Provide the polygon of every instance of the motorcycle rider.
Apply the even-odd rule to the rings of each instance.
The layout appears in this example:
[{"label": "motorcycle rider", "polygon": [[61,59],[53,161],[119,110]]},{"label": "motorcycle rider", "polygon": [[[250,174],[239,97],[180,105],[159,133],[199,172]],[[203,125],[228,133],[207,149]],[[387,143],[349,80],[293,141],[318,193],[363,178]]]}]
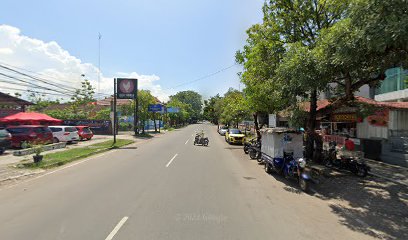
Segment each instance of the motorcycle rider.
[{"label": "motorcycle rider", "polygon": [[349,151],[354,151],[355,149],[355,145],[353,141],[349,139],[348,135],[345,140],[345,149]]}]

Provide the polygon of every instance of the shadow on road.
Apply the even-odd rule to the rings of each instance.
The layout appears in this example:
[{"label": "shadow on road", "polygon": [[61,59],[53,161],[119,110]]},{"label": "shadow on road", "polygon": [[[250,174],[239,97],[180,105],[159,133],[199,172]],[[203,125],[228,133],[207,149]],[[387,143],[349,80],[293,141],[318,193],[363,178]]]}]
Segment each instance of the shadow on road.
[{"label": "shadow on road", "polygon": [[314,189],[316,190],[315,196],[324,200],[330,200],[333,202],[330,206],[333,212],[341,218],[340,222],[352,230],[364,233],[373,237],[384,239],[408,239],[408,194],[407,187],[389,182],[378,178],[368,177],[364,179],[360,179],[354,176],[343,176],[341,177],[327,179],[324,184],[316,185]]}]

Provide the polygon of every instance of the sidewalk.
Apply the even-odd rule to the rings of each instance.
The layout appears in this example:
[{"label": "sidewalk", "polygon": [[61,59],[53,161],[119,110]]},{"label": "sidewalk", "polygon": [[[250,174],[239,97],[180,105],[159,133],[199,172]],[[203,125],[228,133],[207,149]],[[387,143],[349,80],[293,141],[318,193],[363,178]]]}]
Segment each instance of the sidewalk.
[{"label": "sidewalk", "polygon": [[[32,155],[20,156],[13,156],[11,150],[4,155],[0,156],[0,187],[8,184],[11,182],[15,182],[21,179],[45,172],[47,170],[38,169],[34,170],[28,169],[19,169],[13,166],[21,161],[27,159],[32,159]],[[77,144],[73,144],[69,145],[65,148],[51,151],[47,151],[46,153],[51,153],[55,152],[62,151],[74,148],[83,147],[113,139],[112,135],[95,135],[91,141],[82,141]],[[120,132],[117,136],[118,139],[128,139],[138,141],[140,141],[140,138],[135,137],[132,132]],[[152,133],[153,137],[159,136],[159,133]],[[161,130],[162,134],[168,132]]]},{"label": "sidewalk", "polygon": [[365,159],[366,162],[371,168],[370,174],[377,177],[383,178],[390,181],[407,186],[408,186],[408,168],[402,167],[400,166],[392,165],[377,161],[369,159]]}]

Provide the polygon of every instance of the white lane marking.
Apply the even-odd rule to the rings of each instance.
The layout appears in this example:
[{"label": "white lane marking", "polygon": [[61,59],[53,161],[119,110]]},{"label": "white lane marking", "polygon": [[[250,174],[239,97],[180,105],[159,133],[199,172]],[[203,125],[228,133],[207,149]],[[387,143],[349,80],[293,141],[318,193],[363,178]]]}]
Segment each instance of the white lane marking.
[{"label": "white lane marking", "polygon": [[185,146],[189,141],[190,139],[189,139],[185,142]]},{"label": "white lane marking", "polygon": [[169,167],[169,166],[172,162],[178,155],[179,154],[175,154],[173,158],[167,163],[166,168]]},{"label": "white lane marking", "polygon": [[121,219],[121,220],[115,227],[112,231],[106,238],[105,240],[112,240],[113,238],[124,224],[128,219],[128,217],[126,216]]}]

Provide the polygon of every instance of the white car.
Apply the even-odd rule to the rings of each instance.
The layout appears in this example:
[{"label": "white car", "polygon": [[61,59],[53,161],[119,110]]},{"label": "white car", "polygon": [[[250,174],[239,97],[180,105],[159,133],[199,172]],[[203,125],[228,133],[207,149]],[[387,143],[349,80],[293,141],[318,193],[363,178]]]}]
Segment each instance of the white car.
[{"label": "white car", "polygon": [[75,128],[77,127],[69,126],[49,126],[53,134],[53,139],[54,143],[62,142],[66,142],[70,143],[79,141],[80,140],[78,132],[79,131]]},{"label": "white car", "polygon": [[219,128],[218,132],[221,136],[225,136],[226,132],[228,131],[228,127],[224,126],[220,128]]}]

